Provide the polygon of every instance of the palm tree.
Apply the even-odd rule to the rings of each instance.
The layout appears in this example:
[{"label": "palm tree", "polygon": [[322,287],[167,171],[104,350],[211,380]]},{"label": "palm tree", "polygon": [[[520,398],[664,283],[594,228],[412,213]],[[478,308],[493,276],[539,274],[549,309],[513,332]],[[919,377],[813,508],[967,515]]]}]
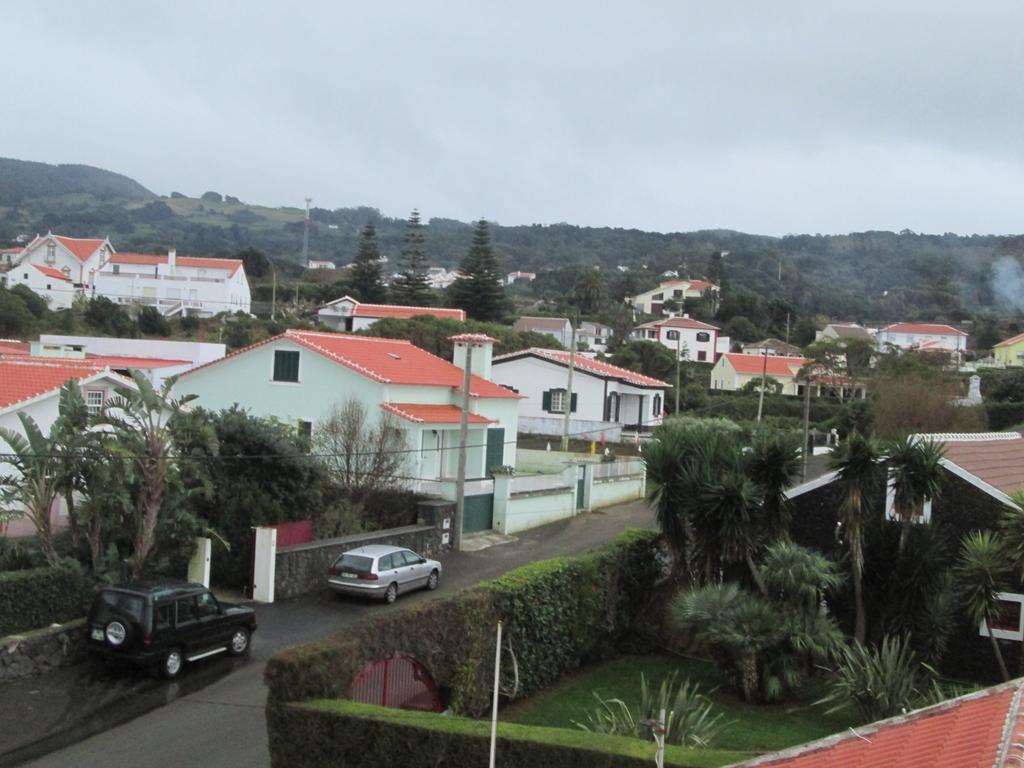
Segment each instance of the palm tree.
[{"label": "palm tree", "polygon": [[765,552],[759,569],[762,581],[773,598],[778,599],[798,610],[816,613],[823,597],[839,587],[843,579],[836,564],[827,558],[811,550],[787,541],[780,541],[769,547]]},{"label": "palm tree", "polygon": [[84,490],[84,469],[89,460],[89,449],[95,441],[95,435],[89,431],[93,422],[77,380],[72,379],[62,387],[59,394],[58,417],[53,426],[53,433],[58,460],[56,469],[58,486],[67,506],[69,524],[73,545],[77,548],[80,534],[79,517],[76,508],[76,493]]},{"label": "palm tree", "polygon": [[763,494],[762,500],[761,525],[769,541],[787,538],[791,515],[785,492],[794,482],[799,475],[801,467],[800,444],[799,438],[777,431],[762,430],[755,435],[747,461],[747,472],[751,480],[759,486]]},{"label": "palm tree", "polygon": [[839,516],[845,539],[850,550],[856,613],[854,636],[857,642],[864,644],[866,633],[866,613],[863,594],[863,572],[864,560],[863,545],[866,528],[872,518],[875,507],[873,499],[879,487],[879,462],[882,455],[876,442],[853,432],[848,438],[832,455],[831,466],[837,472],[842,495],[839,510]]},{"label": "palm tree", "polygon": [[998,534],[988,531],[974,531],[963,540],[959,559],[955,568],[960,594],[969,617],[975,625],[987,624],[992,649],[1004,680],[1010,679],[998,642],[994,634],[994,624],[1000,613],[998,593],[1004,589],[1012,568]]},{"label": "palm tree", "polygon": [[8,445],[12,452],[4,457],[4,462],[12,467],[14,472],[0,476],[0,519],[25,514],[34,526],[41,549],[48,564],[55,567],[60,564],[60,558],[55,548],[50,518],[54,504],[59,495],[59,462],[52,427],[49,435],[44,435],[35,421],[24,413],[18,413],[24,435],[0,426],[0,439]]},{"label": "palm tree", "polygon": [[941,462],[944,456],[944,447],[939,443],[905,436],[887,444],[885,451],[887,455],[893,492],[893,507],[895,515],[901,522],[899,553],[903,554],[914,518],[920,511],[925,501],[936,497],[940,492],[944,476]]},{"label": "palm tree", "polygon": [[173,435],[168,425],[171,418],[188,402],[196,398],[193,394],[176,400],[170,393],[177,377],[168,378],[158,392],[142,374],[132,370],[135,389],[120,388],[117,395],[109,400],[105,408],[105,420],[114,427],[122,449],[139,474],[140,489],[133,508],[133,549],[132,576],[136,578],[143,572],[146,562],[156,543],[156,531],[174,451]]}]

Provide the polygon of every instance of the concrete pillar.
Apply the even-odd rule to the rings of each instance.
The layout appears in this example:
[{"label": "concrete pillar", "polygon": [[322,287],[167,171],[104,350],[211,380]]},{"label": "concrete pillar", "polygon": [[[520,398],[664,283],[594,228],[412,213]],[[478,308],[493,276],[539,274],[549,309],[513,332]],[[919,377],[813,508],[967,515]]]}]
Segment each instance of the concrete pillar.
[{"label": "concrete pillar", "polygon": [[276,528],[262,527],[257,526],[254,547],[253,599],[258,602],[273,603],[274,599],[276,568],[276,544],[277,532]]},{"label": "concrete pillar", "polygon": [[493,529],[501,533],[506,533],[507,514],[511,488],[512,476],[499,474],[494,476],[494,491],[492,525]]},{"label": "concrete pillar", "polygon": [[193,583],[199,583],[208,588],[210,584],[210,580],[212,545],[212,539],[204,537],[196,537],[196,550],[188,565],[188,582]]}]

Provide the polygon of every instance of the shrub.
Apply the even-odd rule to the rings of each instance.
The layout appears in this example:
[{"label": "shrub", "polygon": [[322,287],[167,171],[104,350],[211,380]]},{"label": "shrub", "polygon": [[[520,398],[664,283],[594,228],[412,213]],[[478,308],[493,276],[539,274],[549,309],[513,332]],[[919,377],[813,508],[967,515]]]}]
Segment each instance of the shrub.
[{"label": "shrub", "polygon": [[19,632],[41,628],[80,617],[86,613],[93,592],[88,580],[77,568],[70,566],[56,568],[44,568],[0,573],[0,637]]},{"label": "shrub", "polygon": [[[293,704],[268,714],[272,764],[277,768],[376,768],[398,764],[410,768],[486,765],[489,750],[490,722],[384,708],[347,701],[317,701],[306,704]],[[643,768],[652,764],[656,745],[634,739],[555,728],[503,723],[498,724],[497,763],[506,768]],[[675,768],[694,768],[720,766],[738,761],[742,756],[726,751],[695,751],[672,745],[666,748],[665,765]]]}]

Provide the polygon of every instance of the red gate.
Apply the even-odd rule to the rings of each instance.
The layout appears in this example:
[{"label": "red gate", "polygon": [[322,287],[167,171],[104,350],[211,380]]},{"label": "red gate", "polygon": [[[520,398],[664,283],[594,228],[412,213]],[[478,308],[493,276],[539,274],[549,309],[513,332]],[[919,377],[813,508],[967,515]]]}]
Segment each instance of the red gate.
[{"label": "red gate", "polygon": [[378,660],[367,665],[353,681],[349,695],[355,701],[389,707],[423,711],[441,712],[443,708],[439,691],[430,674],[423,665],[410,656],[400,654]]}]

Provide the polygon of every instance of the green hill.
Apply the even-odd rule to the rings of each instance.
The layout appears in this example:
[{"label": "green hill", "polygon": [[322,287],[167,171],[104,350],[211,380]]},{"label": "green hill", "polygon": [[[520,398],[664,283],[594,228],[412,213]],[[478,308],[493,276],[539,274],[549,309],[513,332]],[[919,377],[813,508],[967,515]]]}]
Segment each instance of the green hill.
[{"label": "green hill", "polygon": [[38,204],[42,200],[67,198],[71,196],[92,196],[98,204],[114,201],[145,201],[156,197],[153,193],[127,176],[85,165],[69,164],[56,165],[5,158],[0,158],[0,206],[13,207]]}]

